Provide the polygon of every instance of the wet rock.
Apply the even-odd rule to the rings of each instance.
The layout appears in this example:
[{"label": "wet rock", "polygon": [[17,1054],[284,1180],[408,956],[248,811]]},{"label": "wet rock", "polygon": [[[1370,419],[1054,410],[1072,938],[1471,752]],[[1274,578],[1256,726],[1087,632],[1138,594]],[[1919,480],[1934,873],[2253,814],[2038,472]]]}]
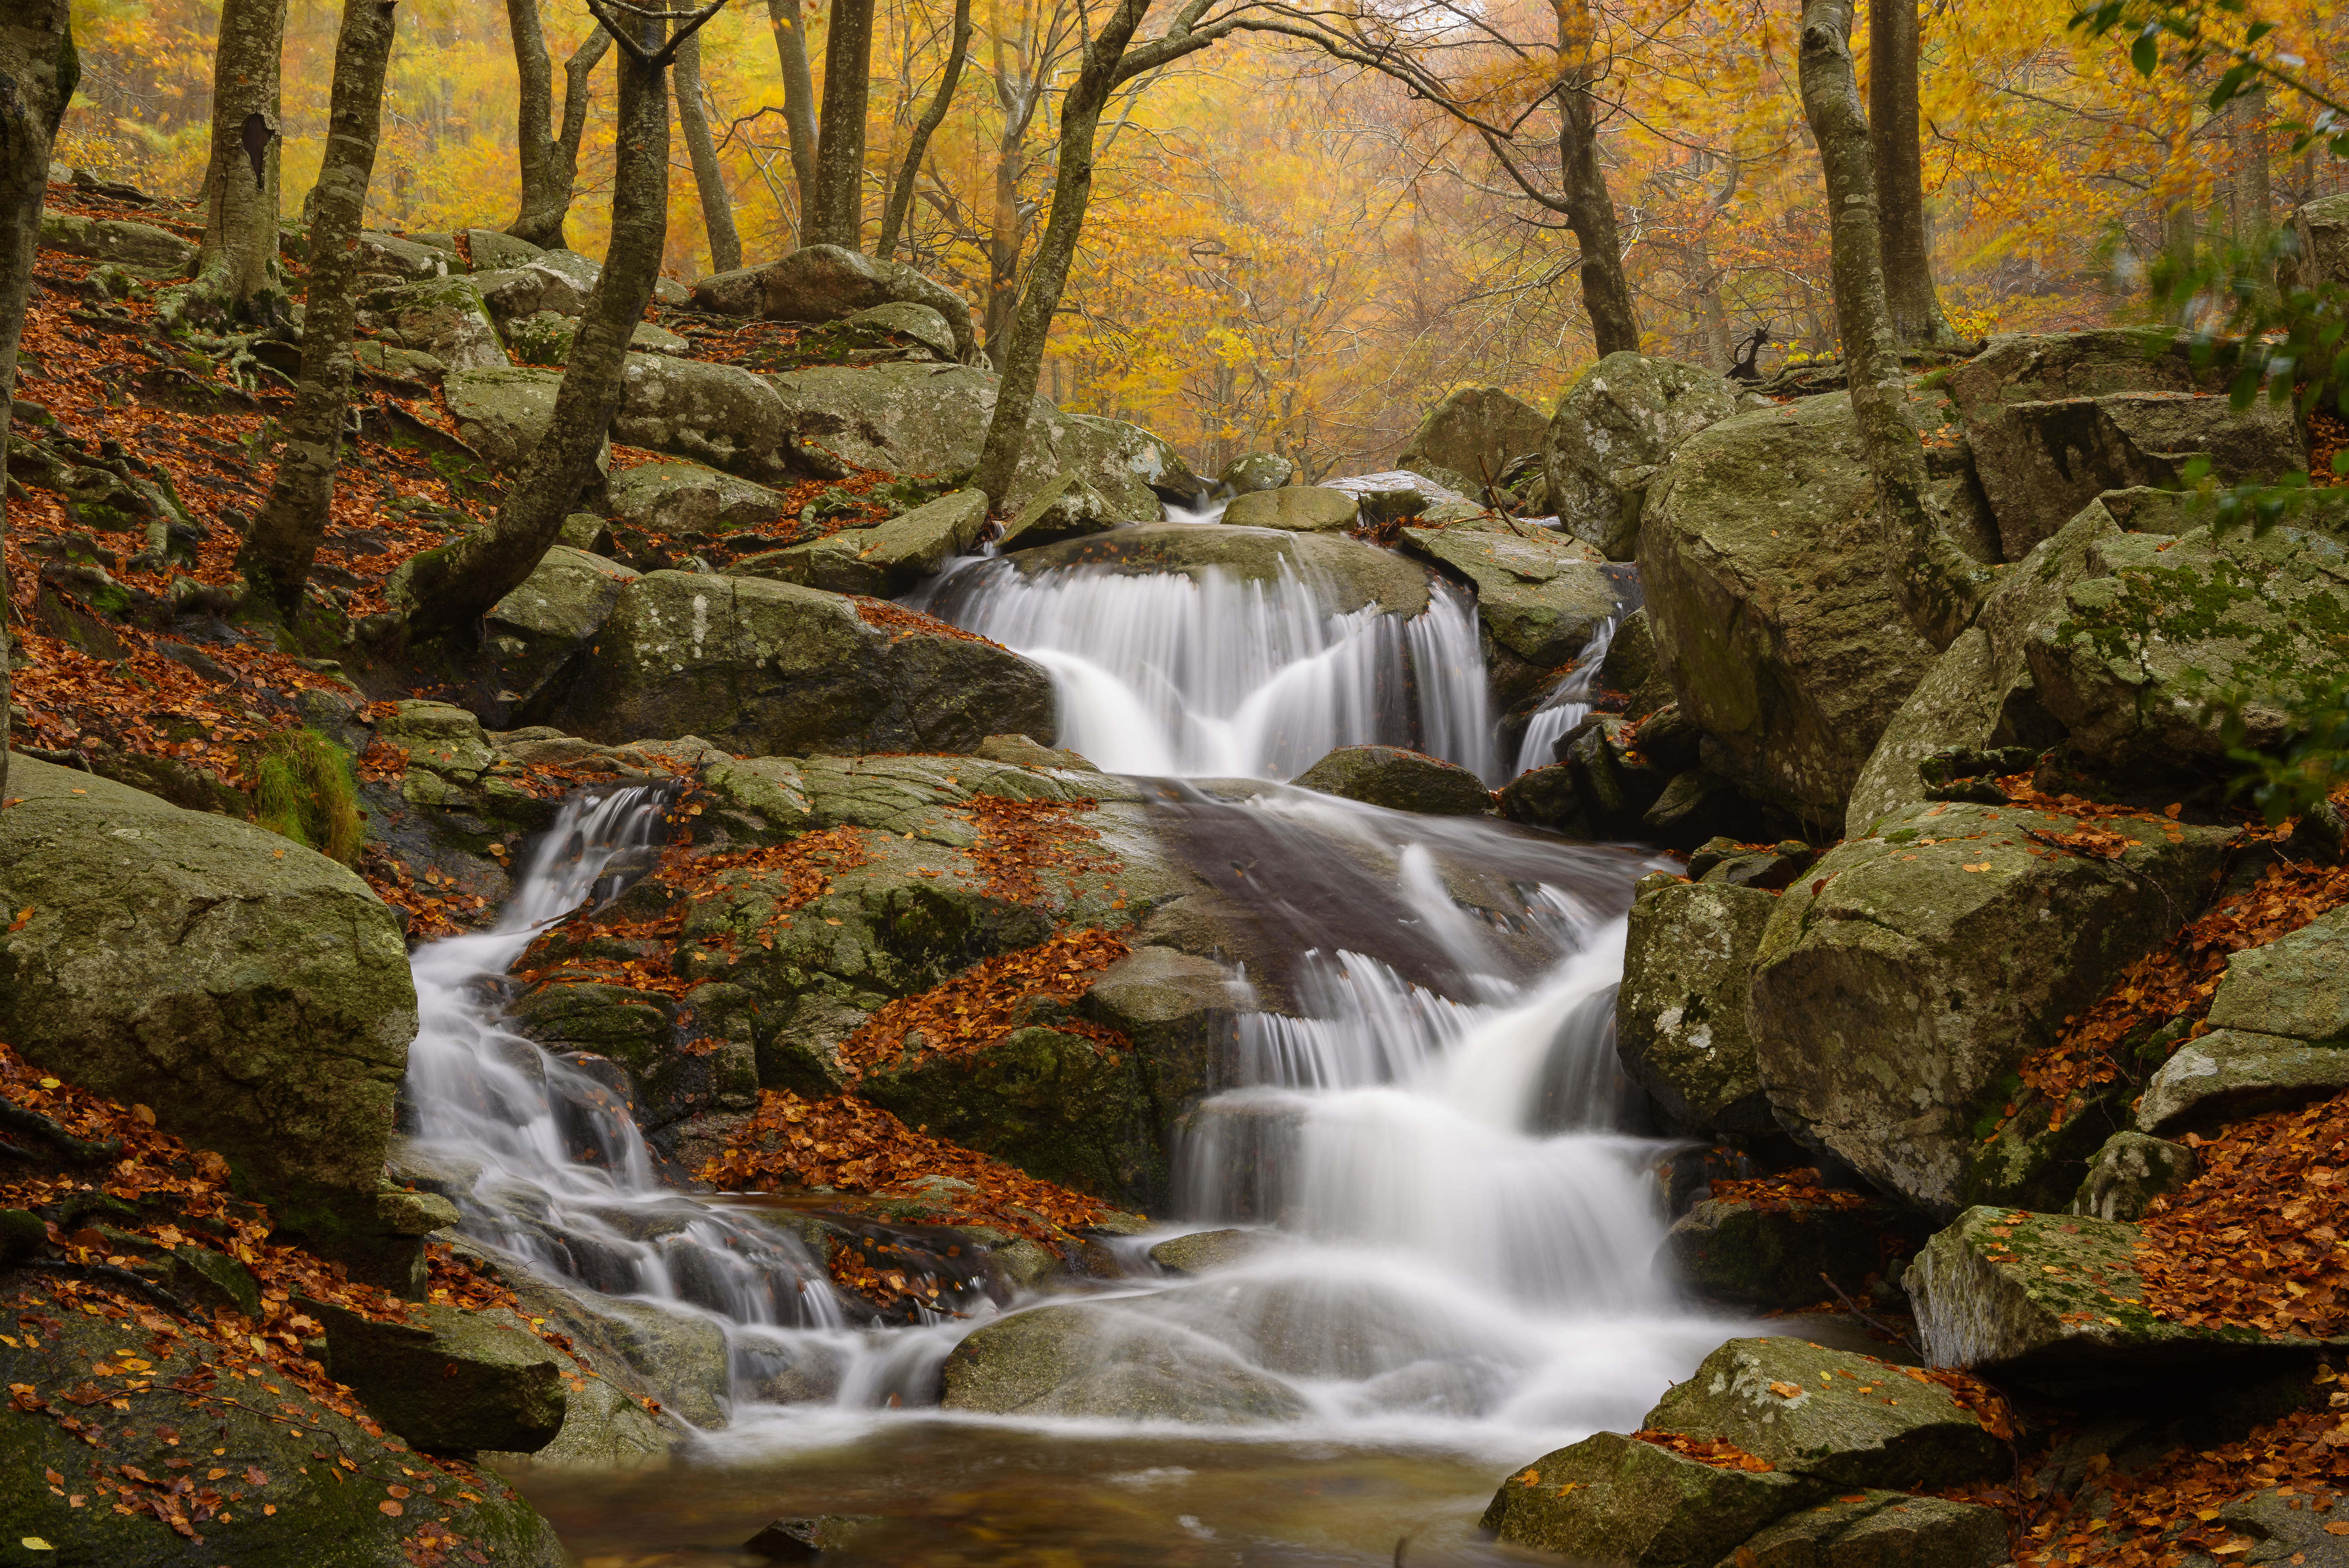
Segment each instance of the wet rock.
[{"label": "wet rock", "polygon": [[873,1516],[829,1515],[776,1519],[742,1544],[742,1552],[774,1562],[816,1561],[826,1553],[849,1550],[858,1538],[884,1522]]},{"label": "wet rock", "polygon": [[1150,1419],[1206,1425],[1239,1425],[1299,1419],[1305,1404],[1286,1385],[1242,1364],[1216,1342],[1157,1321],[1099,1305],[1051,1305],[1020,1312],[981,1327],[958,1344],[944,1364],[944,1408],[988,1414]]},{"label": "wet rock", "polygon": [[767,577],[839,593],[896,598],[939,571],[949,559],[974,548],[988,521],[988,502],[982,491],[958,490],[873,527],[845,529],[823,539],[743,559],[734,568],[740,574]]},{"label": "wet rock", "polygon": [[1732,1339],[1709,1355],[1689,1379],[1674,1385],[1641,1422],[1645,1429],[1672,1432],[1702,1441],[1723,1441],[1770,1461],[1778,1470],[1816,1476],[1840,1486],[1902,1487],[1952,1484],[2001,1473],[2011,1466],[2004,1444],[1983,1428],[1979,1418],[1942,1386],[1871,1357],[1818,1347],[1795,1338]]},{"label": "wet rock", "polygon": [[1497,482],[1516,460],[1541,450],[1549,422],[1537,408],[1495,387],[1463,387],[1451,391],[1429,411],[1396,459],[1400,469],[1424,471],[1431,467],[1442,468],[1474,483]]},{"label": "wet rock", "polygon": [[595,645],[550,716],[551,722],[592,739],[616,742],[647,737],[702,736],[734,753],[759,756],[817,749],[851,751],[952,750],[1009,728],[1050,732],[1055,701],[1044,671],[996,645],[941,628],[882,626],[864,620],[850,600],[812,589],[757,580],[658,571],[626,583]]},{"label": "wet rock", "polygon": [[1354,526],[1360,512],[1360,500],[1345,491],[1317,486],[1288,485],[1246,492],[1232,499],[1222,520],[1229,525],[1268,528],[1300,532],[1341,532]]},{"label": "wet rock", "polygon": [[321,1302],[307,1308],[325,1324],[335,1377],[351,1387],[376,1418],[419,1449],[437,1451],[534,1451],[554,1439],[563,1425],[567,1397],[560,1357],[508,1308],[476,1313],[448,1305],[411,1305],[409,1324],[378,1323]]},{"label": "wet rock", "polygon": [[1841,825],[1849,795],[1885,727],[1935,659],[1935,650],[1913,628],[1891,583],[1891,544],[1884,536],[1847,395],[1832,394],[1728,418],[1687,438],[1651,488],[1641,512],[1639,561],[1657,652],[1685,714],[1716,742],[1705,766],[1762,798],[1816,823]]},{"label": "wet rock", "polygon": [[[1089,1020],[1117,1031],[1133,1042],[1143,1068],[1160,1149],[1171,1150],[1176,1143],[1176,1121],[1184,1112],[1229,1078],[1230,1053],[1238,1015],[1257,1005],[1249,986],[1224,964],[1164,946],[1143,944],[1108,967],[1078,1001],[1078,1011]],[[1131,873],[1143,869],[1129,857],[1129,886],[1146,890],[1147,879]],[[1151,1206],[1164,1208],[1164,1198],[1154,1192]]]},{"label": "wet rock", "polygon": [[1591,836],[1598,831],[1592,825],[1588,809],[1570,765],[1556,764],[1531,769],[1512,779],[1495,794],[1500,814],[1507,820],[1577,837]]},{"label": "wet rock", "polygon": [[1629,919],[1623,975],[1616,1003],[1616,1046],[1625,1071],[1649,1093],[1672,1130],[1691,1133],[1759,1133],[1775,1130],[1745,1022],[1745,1001],[1754,954],[1776,902],[1766,892],[1750,888],[1690,882],[1657,872],[1640,882]]},{"label": "wet rock", "polygon": [[1478,815],[1493,810],[1492,793],[1475,775],[1464,768],[1402,748],[1384,746],[1355,746],[1333,749],[1291,782],[1299,787],[1395,810],[1439,815]]},{"label": "wet rock", "polygon": [[1271,490],[1292,484],[1299,470],[1290,459],[1277,453],[1257,452],[1234,459],[1219,474],[1217,482],[1236,494]]},{"label": "wet rock", "polygon": [[1328,610],[1348,614],[1375,602],[1388,614],[1410,618],[1424,613],[1430,602],[1429,574],[1420,565],[1372,546],[1346,539],[1270,531],[1167,524],[1118,529],[1109,533],[1015,552],[1007,558],[1027,577],[1079,564],[1129,576],[1174,573],[1198,580],[1212,570],[1244,582],[1277,583],[1286,571],[1318,584]]},{"label": "wet rock", "polygon": [[586,1050],[612,1058],[637,1075],[650,1070],[673,1040],[677,1005],[665,996],[615,985],[582,982],[548,985],[527,993],[512,1005],[509,1013],[519,1031],[554,1051]]},{"label": "wet rock", "polygon": [[1561,397],[1540,445],[1551,503],[1564,531],[1598,548],[1610,560],[1630,561],[1637,547],[1641,509],[1648,487],[1682,441],[1735,413],[1735,389],[1716,373],[1671,360],[1619,351],[1583,372]]},{"label": "wet rock", "polygon": [[550,699],[576,660],[590,647],[625,587],[639,574],[616,562],[560,545],[550,547],[527,580],[493,606],[485,619],[484,658],[475,670],[476,707],[491,725],[502,728]]},{"label": "wet rock", "polygon": [[1009,763],[1020,767],[1100,772],[1099,769],[1072,748],[1048,747],[1025,735],[999,735],[988,737],[973,749],[972,755],[987,760]]},{"label": "wet rock", "polygon": [[1024,549],[1096,533],[1119,525],[1114,508],[1071,470],[1064,470],[1052,480],[1036,490],[1025,505],[1004,524],[997,542],[999,550]]},{"label": "wet rock", "polygon": [[1879,1275],[1901,1252],[1905,1216],[1894,1206],[1878,1201],[1851,1207],[1792,1201],[1764,1203],[1708,1200],[1698,1202],[1671,1228],[1657,1258],[1659,1269],[1709,1299],[1769,1310],[1806,1307],[1833,1296],[1824,1276],[1854,1299],[1865,1295],[1870,1275]]},{"label": "wet rock", "polygon": [[0,891],[26,918],[0,937],[0,1031],[26,1058],[123,1103],[151,1102],[160,1128],[227,1156],[241,1182],[268,1202],[281,1227],[303,1233],[329,1255],[355,1257],[373,1232],[377,1185],[417,1011],[398,922],[360,879],[332,861],[244,821],[181,809],[94,776],[19,758],[9,766],[10,809],[0,814]]},{"label": "wet rock", "polygon": [[2275,1110],[2297,1108],[2349,1088],[2349,1046],[2311,1046],[2297,1038],[2218,1028],[2181,1044],[2147,1082],[2137,1113],[2138,1129],[2147,1133],[2171,1137],[2190,1130],[2207,1135],[2215,1133],[2223,1124]]},{"label": "wet rock", "polygon": [[1779,898],[1756,952],[1747,1017],[1764,1084],[1781,1119],[1803,1140],[1847,1161],[1880,1188],[1945,1217],[1961,1208],[1976,1142],[1971,1123],[2017,1064],[2108,989],[2124,968],[2164,939],[2197,903],[2233,833],[2150,818],[2083,820],[2011,808],[1945,803],[1909,808],[1883,820],[1874,837],[1841,843]]},{"label": "wet rock", "polygon": [[2189,1147],[2132,1131],[2116,1133],[2090,1161],[2088,1172],[2067,1212],[2108,1222],[2133,1222],[2141,1218],[2154,1197],[2181,1191],[2199,1172],[2199,1158]]},{"label": "wet rock", "polygon": [[1714,1468],[1635,1439],[1604,1432],[1539,1458],[1501,1484],[1480,1522],[1482,1529],[1509,1545],[1551,1553],[1609,1568],[1671,1568],[1719,1562],[1758,1531],[1824,1495],[1827,1484],[1816,1478],[1778,1470],[1757,1472]]},{"label": "wet rock", "polygon": [[1425,474],[1401,469],[1371,474],[1326,480],[1321,484],[1356,496],[1364,520],[1385,521],[1420,515],[1439,503],[1462,501],[1468,499],[1457,490]]},{"label": "wet rock", "polygon": [[2007,1521],[1995,1508],[1872,1489],[1857,1495],[1834,1499],[1794,1514],[1755,1535],[1723,1563],[1723,1568],[1992,1568],[2010,1559]]},{"label": "wet rock", "polygon": [[1237,1264],[1259,1253],[1268,1244],[1268,1239],[1263,1233],[1237,1229],[1196,1233],[1160,1243],[1149,1249],[1149,1257],[1163,1268],[1176,1274],[1203,1274]]},{"label": "wet rock", "polygon": [[176,275],[187,273],[194,259],[197,247],[178,234],[155,226],[131,221],[92,218],[74,213],[48,211],[40,214],[38,243],[39,248]]},{"label": "wet rock", "polygon": [[1401,536],[1406,549],[1465,578],[1475,589],[1480,622],[1490,639],[1537,669],[1551,670],[1578,655],[1597,632],[1617,613],[1618,600],[1614,583],[1580,542],[1553,535],[1530,537],[1449,527],[1442,529],[1404,528]]}]

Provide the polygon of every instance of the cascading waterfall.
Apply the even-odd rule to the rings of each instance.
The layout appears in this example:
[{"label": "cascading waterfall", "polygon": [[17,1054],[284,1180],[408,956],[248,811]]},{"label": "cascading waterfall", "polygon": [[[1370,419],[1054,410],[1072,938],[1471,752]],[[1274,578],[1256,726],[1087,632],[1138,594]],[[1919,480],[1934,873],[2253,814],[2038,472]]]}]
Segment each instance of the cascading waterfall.
[{"label": "cascading waterfall", "polygon": [[1512,778],[1555,761],[1553,750],[1557,741],[1590,714],[1595,685],[1619,624],[1619,616],[1608,620],[1578,656],[1574,668],[1557,680],[1529,720],[1510,774]]}]

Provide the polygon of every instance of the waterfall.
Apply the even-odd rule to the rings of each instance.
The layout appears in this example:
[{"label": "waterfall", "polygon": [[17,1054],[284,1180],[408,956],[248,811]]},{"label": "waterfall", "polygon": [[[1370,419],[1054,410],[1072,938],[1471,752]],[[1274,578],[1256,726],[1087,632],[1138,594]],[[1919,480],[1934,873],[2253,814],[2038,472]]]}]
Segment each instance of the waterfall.
[{"label": "waterfall", "polygon": [[1528,722],[1511,774],[1512,778],[1557,760],[1552,753],[1557,741],[1582,722],[1591,711],[1591,695],[1619,623],[1619,614],[1607,621],[1578,656],[1574,667],[1556,682]]}]

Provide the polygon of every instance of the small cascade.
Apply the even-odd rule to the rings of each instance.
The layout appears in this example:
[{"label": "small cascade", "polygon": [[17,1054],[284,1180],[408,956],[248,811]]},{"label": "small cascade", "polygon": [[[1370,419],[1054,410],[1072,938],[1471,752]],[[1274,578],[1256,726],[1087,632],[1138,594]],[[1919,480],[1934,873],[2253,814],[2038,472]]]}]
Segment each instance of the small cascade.
[{"label": "small cascade", "polygon": [[1438,583],[1428,611],[1407,622],[1371,605],[1347,614],[1330,611],[1313,584],[1286,566],[1275,582],[1244,582],[1212,567],[1198,574],[1121,575],[1075,568],[1027,577],[1007,563],[985,563],[956,573],[953,593],[937,598],[938,613],[1030,658],[1052,673],[1063,714],[1058,739],[1113,773],[1290,779],[1338,746],[1371,743],[1402,744],[1458,763],[1493,782],[1497,761],[1473,603],[1458,590]]},{"label": "small cascade", "polygon": [[1557,741],[1590,714],[1592,692],[1619,623],[1619,616],[1608,620],[1578,656],[1574,667],[1556,682],[1528,722],[1510,777],[1516,777],[1557,760],[1552,752]]}]

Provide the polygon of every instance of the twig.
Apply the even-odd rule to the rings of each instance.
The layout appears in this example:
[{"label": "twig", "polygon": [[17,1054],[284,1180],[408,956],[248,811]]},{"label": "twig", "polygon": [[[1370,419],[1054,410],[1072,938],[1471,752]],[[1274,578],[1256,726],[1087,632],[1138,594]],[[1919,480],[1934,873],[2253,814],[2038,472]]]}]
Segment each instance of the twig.
[{"label": "twig", "polygon": [[1822,1272],[1819,1276],[1848,1311],[1862,1323],[1889,1336],[1921,1357],[1924,1353],[1909,1336],[1865,1311],[1826,1273]]},{"label": "twig", "polygon": [[121,1156],[123,1147],[119,1138],[94,1142],[78,1138],[49,1117],[0,1099],[0,1127],[17,1133],[36,1137],[58,1149],[72,1162],[85,1164],[109,1163]]},{"label": "twig", "polygon": [[122,1267],[103,1264],[83,1264],[54,1259],[32,1259],[19,1265],[25,1268],[90,1280],[94,1283],[138,1292],[176,1315],[200,1323],[210,1323],[211,1315],[189,1305],[164,1287]]}]

